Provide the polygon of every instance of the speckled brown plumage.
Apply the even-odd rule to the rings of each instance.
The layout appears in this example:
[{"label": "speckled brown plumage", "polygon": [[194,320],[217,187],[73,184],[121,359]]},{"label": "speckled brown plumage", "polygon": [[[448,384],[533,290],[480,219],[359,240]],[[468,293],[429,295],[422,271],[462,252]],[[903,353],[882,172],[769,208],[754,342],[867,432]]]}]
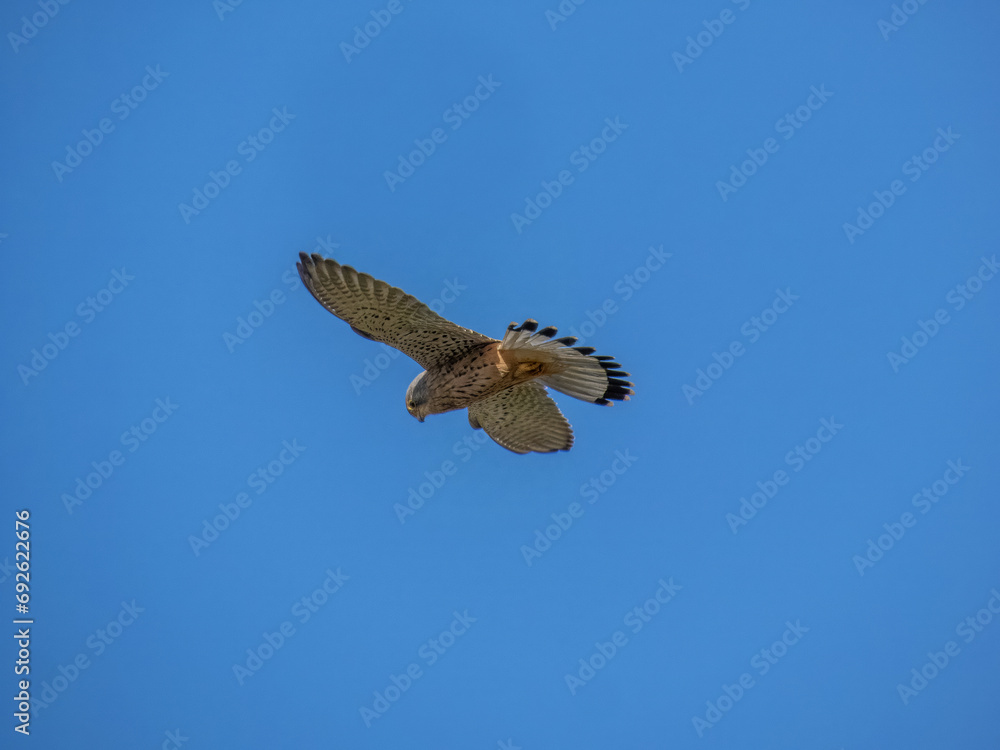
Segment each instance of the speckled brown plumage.
[{"label": "speckled brown plumage", "polygon": [[407,410],[421,421],[428,415],[468,407],[470,424],[487,432],[497,443],[517,453],[566,451],[574,444],[571,427],[547,393],[545,385],[579,399],[606,405],[615,400],[629,400],[633,385],[620,377],[629,375],[610,357],[594,357],[592,347],[573,347],[574,337],[557,339],[554,326],[537,330],[537,323],[530,319],[520,326],[510,325],[501,341],[447,321],[413,296],[331,259],[301,253],[298,271],[306,287],[326,309],[349,324],[360,335],[396,348],[425,368],[407,390]]},{"label": "speckled brown plumage", "polygon": [[349,324],[357,332],[367,338],[388,344],[410,357],[427,370],[450,361],[472,350],[476,345],[492,342],[496,340],[452,323],[434,312],[426,305],[402,290],[354,269],[318,255],[301,253],[297,267],[305,286],[326,309]]}]

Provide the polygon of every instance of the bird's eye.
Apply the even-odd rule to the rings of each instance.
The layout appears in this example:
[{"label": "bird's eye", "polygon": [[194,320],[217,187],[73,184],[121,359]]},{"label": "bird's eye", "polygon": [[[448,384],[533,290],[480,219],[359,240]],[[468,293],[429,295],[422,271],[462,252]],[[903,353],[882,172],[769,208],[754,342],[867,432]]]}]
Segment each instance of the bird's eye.
[{"label": "bird's eye", "polygon": [[412,400],[408,402],[408,405],[410,409],[414,409],[416,406],[416,405],[415,401],[412,401]]}]

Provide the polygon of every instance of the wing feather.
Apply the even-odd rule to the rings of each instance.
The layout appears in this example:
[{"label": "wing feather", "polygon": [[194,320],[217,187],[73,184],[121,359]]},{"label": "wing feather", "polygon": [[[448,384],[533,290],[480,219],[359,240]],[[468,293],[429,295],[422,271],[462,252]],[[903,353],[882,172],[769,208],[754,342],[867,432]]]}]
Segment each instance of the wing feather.
[{"label": "wing feather", "polygon": [[530,381],[512,387],[485,399],[476,402],[469,407],[469,422],[475,428],[482,428],[498,444],[516,453],[541,452],[551,452],[571,449],[574,439],[572,429],[554,401],[547,395],[545,387],[534,381]]},{"label": "wing feather", "polygon": [[360,335],[392,346],[413,359],[426,369],[457,359],[478,347],[496,340],[446,320],[417,299],[398,288],[317,254],[300,253],[300,261],[297,266],[301,280],[317,301],[329,311],[346,322]]}]

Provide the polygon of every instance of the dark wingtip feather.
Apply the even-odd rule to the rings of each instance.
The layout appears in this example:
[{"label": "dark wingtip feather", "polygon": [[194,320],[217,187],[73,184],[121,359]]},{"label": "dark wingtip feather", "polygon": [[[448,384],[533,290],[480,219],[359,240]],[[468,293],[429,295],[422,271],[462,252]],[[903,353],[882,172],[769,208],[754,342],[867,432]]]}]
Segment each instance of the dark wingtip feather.
[{"label": "dark wingtip feather", "polygon": [[[584,355],[592,355],[596,349],[592,347],[575,347],[575,350],[579,352]],[[600,360],[600,357],[596,357],[594,358]]]},{"label": "dark wingtip feather", "polygon": [[311,276],[315,266],[309,255],[304,252],[299,252],[300,261],[295,264],[300,278],[307,289],[311,289],[312,280]]},{"label": "dark wingtip feather", "polygon": [[537,335],[544,336],[551,338],[555,336],[557,332],[557,328],[550,326],[544,328],[536,333]]},{"label": "dark wingtip feather", "polygon": [[516,330],[522,331],[526,331],[533,332],[537,329],[538,323],[533,319],[528,319]]},{"label": "dark wingtip feather", "polygon": [[560,343],[568,347],[572,346],[577,340],[577,337],[567,336],[556,340]]},{"label": "dark wingtip feather", "polygon": [[611,399],[621,401],[629,400],[630,395],[633,395],[633,390],[619,386],[610,386],[605,393],[603,399]]}]

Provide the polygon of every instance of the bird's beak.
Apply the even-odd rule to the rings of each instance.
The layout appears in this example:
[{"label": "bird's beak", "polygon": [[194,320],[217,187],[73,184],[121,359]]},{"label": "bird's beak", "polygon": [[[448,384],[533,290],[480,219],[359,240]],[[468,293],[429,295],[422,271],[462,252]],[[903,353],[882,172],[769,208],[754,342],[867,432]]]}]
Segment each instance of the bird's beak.
[{"label": "bird's beak", "polygon": [[419,415],[418,420],[421,423],[423,423],[425,419],[425,417]]}]

